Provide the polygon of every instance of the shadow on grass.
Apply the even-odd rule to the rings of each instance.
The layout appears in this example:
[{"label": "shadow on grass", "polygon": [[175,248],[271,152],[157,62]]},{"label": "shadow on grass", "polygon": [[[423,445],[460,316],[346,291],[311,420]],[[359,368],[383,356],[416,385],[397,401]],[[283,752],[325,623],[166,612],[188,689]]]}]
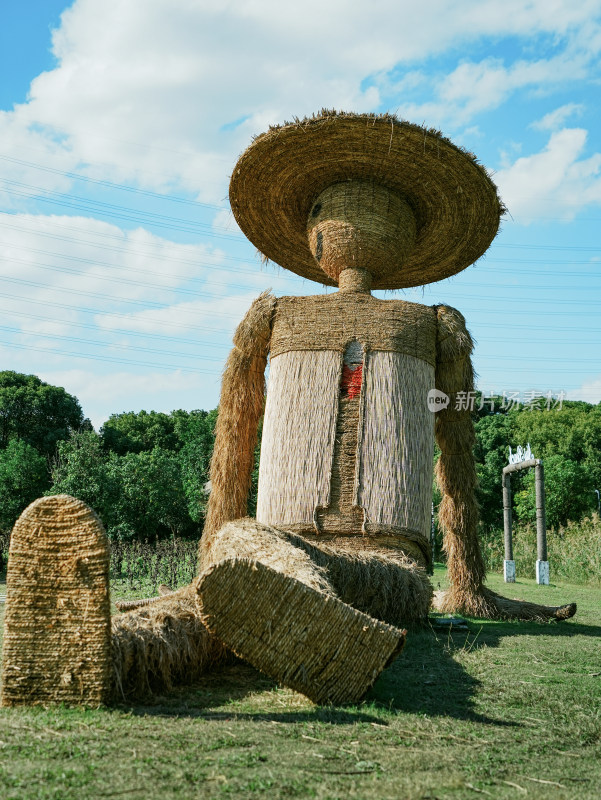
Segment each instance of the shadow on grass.
[{"label": "shadow on grass", "polygon": [[479,681],[468,673],[453,657],[453,653],[473,643],[476,632],[436,633],[432,628],[413,631],[408,638],[407,645],[400,657],[380,677],[366,698],[399,713],[425,714],[429,716],[445,716],[489,724],[504,725],[508,724],[477,713],[473,707],[473,696],[480,685]]},{"label": "shadow on grass", "polygon": [[[473,698],[481,682],[468,673],[454,657],[457,652],[497,646],[505,637],[540,635],[558,637],[601,636],[601,628],[572,622],[547,624],[516,622],[497,622],[469,620],[469,631],[439,633],[428,627],[410,632],[407,645],[400,657],[382,674],[366,697],[367,703],[385,708],[391,712],[442,716],[500,726],[514,726],[511,722],[491,718],[475,711]],[[382,717],[363,706],[349,707],[324,706],[291,708],[290,694],[284,693],[278,698],[278,685],[273,681],[244,662],[237,662],[205,675],[201,683],[176,689],[168,694],[154,697],[151,702],[119,705],[134,715],[199,717],[221,721],[240,719],[283,723],[322,722],[339,725],[350,725],[360,722],[375,722],[382,725]],[[278,711],[272,708],[276,704],[289,707]]]}]

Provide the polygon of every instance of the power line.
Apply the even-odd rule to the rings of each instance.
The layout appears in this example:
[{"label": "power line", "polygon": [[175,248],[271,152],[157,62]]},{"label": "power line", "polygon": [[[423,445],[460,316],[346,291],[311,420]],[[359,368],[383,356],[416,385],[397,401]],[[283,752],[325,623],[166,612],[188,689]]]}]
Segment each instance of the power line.
[{"label": "power line", "polygon": [[[21,312],[10,309],[0,309],[0,313],[3,313],[9,316],[17,316],[49,322],[57,324],[89,329],[102,333],[117,335],[133,336],[170,341],[182,344],[188,344],[219,349],[224,349],[224,345],[215,345],[214,341],[209,341],[201,339],[188,339],[176,336],[169,336],[169,335],[115,328],[103,328],[99,325],[70,320],[58,319],[55,317],[47,317],[26,312]],[[39,332],[29,332],[36,335],[44,336],[46,334]],[[212,332],[214,329],[206,329]]]},{"label": "power line", "polygon": [[[76,305],[72,305],[59,302],[43,301],[34,298],[3,294],[0,297],[40,305],[76,311],[81,313],[112,317],[120,317],[131,321],[131,314],[103,309],[86,308]],[[186,330],[198,330],[211,332],[215,334],[231,335],[232,330],[217,329],[210,327],[179,323],[168,320],[161,320],[159,325],[164,326],[182,328]]]},{"label": "power line", "polygon": [[61,170],[6,156],[0,155],[0,159],[12,163],[37,169],[46,172],[65,176],[71,179],[80,181],[112,189],[129,192],[172,202],[213,209],[222,210],[224,206],[202,202],[186,198],[155,192],[121,184],[114,183],[110,181],[97,179],[71,172]]},{"label": "power line", "polygon": [[86,360],[95,360],[121,364],[129,366],[136,366],[149,367],[157,369],[165,369],[173,371],[216,375],[220,375],[221,371],[208,370],[186,366],[180,366],[172,364],[164,365],[154,362],[145,362],[114,358],[97,355],[86,354],[61,350],[53,348],[43,348],[0,341],[0,344],[11,348],[15,348],[55,355],[60,355],[78,358]]},{"label": "power line", "polygon": [[[86,339],[75,337],[49,333],[42,333],[23,329],[0,325],[0,330],[24,335],[40,337],[89,345],[99,347],[104,347],[115,348],[125,350],[132,350],[131,346],[117,343]],[[189,358],[193,358],[197,360],[203,360],[223,362],[223,358],[203,355],[196,353],[191,354],[179,351],[179,352],[168,351],[136,345],[135,350],[141,352],[145,352],[162,355]]]}]

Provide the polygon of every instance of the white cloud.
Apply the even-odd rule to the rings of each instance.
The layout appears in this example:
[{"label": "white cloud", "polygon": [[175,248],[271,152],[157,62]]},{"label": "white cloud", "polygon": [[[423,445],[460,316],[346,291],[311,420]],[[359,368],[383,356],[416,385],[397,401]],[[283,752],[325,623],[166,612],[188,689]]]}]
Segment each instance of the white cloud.
[{"label": "white cloud", "polygon": [[585,130],[576,128],[557,131],[552,134],[546,147],[538,153],[518,158],[514,163],[495,173],[495,180],[500,189],[501,196],[515,221],[522,224],[528,224],[538,218],[557,218],[569,222],[585,205],[601,203],[601,153],[596,153],[587,158],[582,158],[588,134]]},{"label": "white cloud", "polygon": [[598,377],[585,382],[578,388],[567,393],[567,399],[574,400],[583,400],[589,403],[596,404],[601,403],[601,376]]},{"label": "white cloud", "polygon": [[433,80],[435,99],[422,103],[407,103],[399,105],[399,111],[403,117],[413,120],[427,120],[429,124],[439,127],[466,125],[479,114],[498,108],[516,91],[530,89],[539,92],[554,86],[581,79],[586,76],[591,55],[580,51],[574,52],[570,49],[553,58],[530,61],[520,60],[507,67],[501,59],[487,58],[479,62],[465,61],[449,74]]},{"label": "white cloud", "polygon": [[584,109],[583,104],[568,103],[546,114],[539,120],[532,123],[531,127],[543,131],[547,130],[552,131],[562,127],[567,120],[572,116],[581,114]]},{"label": "white cloud", "polygon": [[0,258],[3,264],[2,285],[13,294],[26,294],[29,299],[44,301],[50,304],[61,301],[74,304],[116,309],[128,301],[168,304],[173,301],[174,293],[194,278],[212,277],[212,273],[223,263],[221,252],[208,245],[198,244],[192,245],[175,243],[139,228],[127,232],[115,225],[91,218],[0,213]]},{"label": "white cloud", "polygon": [[[243,295],[234,295],[230,292],[226,297],[175,303],[159,309],[146,309],[129,313],[125,319],[122,315],[116,316],[107,313],[97,318],[99,326],[108,330],[115,328],[143,332],[172,332],[177,325],[183,334],[188,335],[195,329],[202,327],[216,335],[224,335],[230,339],[236,326],[260,292],[256,289]],[[186,323],[190,324],[190,329],[186,330]]]},{"label": "white cloud", "polygon": [[153,410],[168,413],[177,408],[193,409],[197,408],[212,409],[218,404],[220,372],[216,366],[213,374],[194,374],[177,371],[152,371],[142,375],[124,371],[107,372],[103,374],[86,370],[72,369],[42,369],[37,373],[41,379],[53,385],[59,385],[78,398],[85,414],[90,418],[95,428],[99,429],[112,413],[127,411]]},{"label": "white cloud", "polygon": [[[431,0],[426,18],[423,7],[407,0],[378,0],[366,5],[345,0],[308,0],[303,5],[270,0],[224,4],[181,0],[78,0],[62,16],[62,25],[54,34],[53,47],[59,66],[32,81],[29,101],[0,116],[0,145],[5,154],[38,162],[51,160],[58,169],[82,168],[90,175],[166,190],[176,187],[221,204],[226,194],[226,175],[251,134],[295,114],[311,113],[323,106],[364,110],[377,109],[387,87],[362,84],[366,79],[485,36],[517,35],[531,40],[541,33],[563,37],[574,44],[569,56],[505,66],[486,60],[480,64],[464,63],[440,83],[438,100],[408,109],[412,117],[435,124],[439,113],[466,123],[469,117],[502,101],[516,88],[561,78],[566,81],[587,64],[599,30],[594,20],[601,10],[600,0],[531,0],[508,0],[502,4],[495,0]],[[43,183],[59,185],[64,179],[47,172]],[[407,80],[421,80],[414,70]]]}]

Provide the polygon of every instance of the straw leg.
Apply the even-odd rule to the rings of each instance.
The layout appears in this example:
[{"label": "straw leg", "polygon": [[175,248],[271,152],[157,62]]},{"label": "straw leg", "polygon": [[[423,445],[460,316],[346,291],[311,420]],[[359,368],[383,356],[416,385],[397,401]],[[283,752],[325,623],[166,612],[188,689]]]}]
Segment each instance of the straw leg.
[{"label": "straw leg", "polygon": [[234,652],[275,679],[301,692],[316,702],[348,703],[359,700],[386,666],[402,649],[407,632],[374,619],[338,599],[325,567],[313,561],[301,538],[258,523],[253,520],[244,519],[224,525],[204,552],[205,559],[197,587],[202,609],[202,618],[208,628]]},{"label": "straw leg", "polygon": [[112,697],[116,700],[140,697],[155,692],[168,690],[178,683],[190,682],[231,659],[231,655],[220,641],[211,635],[201,620],[195,587],[191,585],[159,598],[155,602],[115,616],[112,620],[112,642],[113,676]]},{"label": "straw leg", "polygon": [[315,563],[325,568],[327,576],[337,596],[345,603],[377,619],[399,627],[422,623],[427,619],[432,599],[432,586],[425,569],[400,551],[396,553],[391,551],[376,553],[365,548],[351,551],[343,551],[338,547],[319,544],[300,539],[299,544],[311,557]]}]

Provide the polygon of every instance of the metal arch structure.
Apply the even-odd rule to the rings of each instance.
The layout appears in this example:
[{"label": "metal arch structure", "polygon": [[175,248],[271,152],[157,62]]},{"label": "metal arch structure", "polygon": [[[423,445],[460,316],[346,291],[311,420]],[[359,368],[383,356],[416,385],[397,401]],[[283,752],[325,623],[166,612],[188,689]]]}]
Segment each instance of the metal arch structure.
[{"label": "metal arch structure", "polygon": [[505,552],[504,569],[504,582],[515,582],[515,562],[513,558],[512,523],[511,482],[511,473],[534,467],[535,471],[537,546],[536,579],[538,584],[549,585],[549,566],[547,550],[545,502],[544,469],[542,460],[531,458],[527,460],[511,463],[503,469],[502,485],[503,489],[504,531]]}]

